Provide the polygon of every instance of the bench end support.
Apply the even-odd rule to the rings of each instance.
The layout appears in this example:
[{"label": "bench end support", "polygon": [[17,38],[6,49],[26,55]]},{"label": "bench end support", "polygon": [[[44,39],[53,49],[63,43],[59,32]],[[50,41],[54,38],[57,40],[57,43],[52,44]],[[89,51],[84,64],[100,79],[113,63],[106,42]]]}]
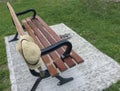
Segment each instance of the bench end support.
[{"label": "bench end support", "polygon": [[64,84],[73,80],[73,77],[68,78],[64,78],[59,75],[55,77],[59,80],[59,81],[57,85],[59,86]]},{"label": "bench end support", "polygon": [[9,41],[10,42],[12,42],[18,40],[18,32],[17,32],[14,37],[14,38]]}]

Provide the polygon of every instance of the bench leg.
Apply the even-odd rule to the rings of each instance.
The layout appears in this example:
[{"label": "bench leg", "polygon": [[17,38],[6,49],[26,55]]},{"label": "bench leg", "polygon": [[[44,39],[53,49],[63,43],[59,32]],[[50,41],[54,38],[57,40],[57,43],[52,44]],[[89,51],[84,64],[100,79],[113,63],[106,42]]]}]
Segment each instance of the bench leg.
[{"label": "bench leg", "polygon": [[[37,78],[37,79],[34,84],[31,90],[31,91],[35,91],[41,80],[50,76],[49,72],[47,70],[45,71],[45,75],[46,76],[42,77]],[[73,80],[73,77],[67,78],[63,78],[62,76],[58,75],[56,76],[55,76],[59,81],[57,85],[62,85]]]},{"label": "bench leg", "polygon": [[38,76],[39,76],[37,79],[34,84],[31,90],[31,91],[35,91],[39,84],[41,80],[46,78],[49,77],[50,77],[50,75],[48,71],[48,70],[43,71],[45,72],[45,73],[44,77],[40,77],[40,74],[38,75],[38,73],[33,70],[30,70],[30,71],[33,75]]},{"label": "bench leg", "polygon": [[31,90],[31,91],[35,91],[37,87],[42,79],[43,78],[39,77],[34,84]]},{"label": "bench leg", "polygon": [[18,32],[17,32],[12,40],[8,41],[11,42],[18,40],[17,36],[18,38]]},{"label": "bench leg", "polygon": [[57,85],[62,85],[73,80],[73,77],[68,78],[64,78],[59,75],[55,77],[59,80],[59,81]]}]

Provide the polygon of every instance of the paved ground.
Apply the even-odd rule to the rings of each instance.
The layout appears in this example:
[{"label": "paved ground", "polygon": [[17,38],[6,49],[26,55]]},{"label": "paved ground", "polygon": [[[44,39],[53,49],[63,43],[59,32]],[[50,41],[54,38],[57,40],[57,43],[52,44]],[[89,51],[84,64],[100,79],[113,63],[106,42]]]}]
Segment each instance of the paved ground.
[{"label": "paved ground", "polygon": [[[84,63],[78,64],[78,65],[74,67],[69,69],[61,74],[62,76],[67,77],[74,77],[74,80],[66,84],[61,86],[57,86],[57,84],[58,80],[54,78],[50,77],[46,79],[42,80],[38,87],[36,91],[100,91],[108,87],[113,83],[118,82],[116,81],[120,80],[120,65],[114,61],[114,60],[103,53],[101,52],[92,45],[87,41],[83,38],[78,35],[69,28],[63,24],[61,24],[63,23],[59,24],[51,26],[51,27],[56,33],[61,34],[70,33],[72,37],[72,38],[68,40],[72,42],[73,48],[85,61]],[[8,65],[10,72],[10,78],[12,86],[12,91],[30,91],[31,88],[33,84],[37,78],[32,76],[29,72],[29,71],[23,59],[18,52],[17,53],[15,47],[16,42],[9,43],[8,41],[14,36],[6,36],[5,39],[7,54],[8,61]]]}]

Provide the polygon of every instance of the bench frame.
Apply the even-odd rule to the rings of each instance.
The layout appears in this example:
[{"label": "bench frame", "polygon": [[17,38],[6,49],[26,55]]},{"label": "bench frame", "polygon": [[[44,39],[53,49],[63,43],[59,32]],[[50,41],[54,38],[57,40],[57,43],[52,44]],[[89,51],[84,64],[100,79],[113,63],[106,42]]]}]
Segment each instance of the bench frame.
[{"label": "bench frame", "polygon": [[[72,49],[72,45],[69,41],[65,40],[62,40],[56,43],[55,44],[43,49],[41,49],[41,56],[45,55],[61,47],[65,45],[67,46],[66,50],[62,56],[61,54],[61,59],[63,59],[68,56],[69,56],[70,53]],[[39,77],[38,78],[35,82],[31,90],[31,91],[35,91],[35,90],[42,79],[44,79],[48,77],[50,77],[50,75],[48,71],[49,70],[45,70],[45,76],[44,77],[40,77],[40,74],[34,70],[31,70],[29,69],[32,75]],[[67,78],[63,78],[62,76],[58,75],[55,76],[59,81],[57,85],[62,85],[68,82],[73,80],[73,77]],[[34,19],[36,15],[36,11],[33,9],[28,9],[28,10],[21,12],[15,14],[18,16],[20,16],[30,12],[33,12],[33,19]],[[11,42],[18,40],[18,32],[17,32],[12,40],[8,41]],[[15,25],[13,20],[12,20],[14,25]],[[24,30],[24,27],[23,28]]]},{"label": "bench frame", "polygon": [[[62,40],[56,43],[55,44],[43,49],[41,49],[41,56],[45,55],[61,47],[66,45],[67,46],[66,50],[62,56],[61,54],[61,59],[63,59],[68,56],[69,56],[70,53],[72,49],[72,45],[69,41],[65,40]],[[35,82],[31,90],[31,91],[35,91],[35,90],[42,79],[44,79],[50,76],[49,72],[47,71],[49,70],[45,70],[45,76],[43,77],[41,77],[39,73],[34,70],[29,69],[32,75],[39,77],[38,78]],[[62,76],[58,75],[55,76],[59,81],[57,85],[62,85],[68,82],[73,80],[73,77],[67,78],[63,78]],[[29,9],[27,10],[26,10],[22,12],[16,13],[17,16],[20,16],[30,12],[33,12],[33,19],[34,19],[36,15],[36,11],[33,9]],[[18,40],[18,32],[17,32],[12,40],[8,41],[11,42]],[[14,22],[13,23],[15,26]],[[23,28],[24,30],[24,27]]]},{"label": "bench frame", "polygon": [[[41,49],[41,56],[43,56],[49,53],[54,51],[59,48],[63,46],[66,46],[65,52],[61,55],[61,58],[62,60],[65,59],[65,58],[70,56],[70,52],[72,51],[72,44],[68,41],[65,39],[63,40],[61,40],[57,42],[53,45],[46,47],[48,48]],[[39,73],[34,70],[29,69],[31,74],[34,76],[38,77],[38,78],[35,82],[31,90],[31,91],[35,91],[37,87],[41,80],[46,78],[50,76],[51,76],[47,68],[47,70],[44,70],[45,75],[43,76],[45,77],[41,77],[40,74],[41,73]],[[54,77],[55,77],[59,80],[58,85],[62,85],[73,80],[73,77],[65,78],[64,78],[58,74],[54,75]],[[32,20],[33,19],[36,17],[36,11],[33,9],[29,9],[27,10],[26,10],[22,12],[16,13],[15,15],[17,19],[17,16],[20,16],[30,12],[33,12]],[[15,35],[13,39],[8,42],[10,42],[18,40],[18,35],[20,34],[18,30],[16,31],[18,31]],[[14,24],[15,22],[16,23],[13,16],[12,17],[13,24],[16,26],[16,24]],[[12,8],[9,4],[8,6],[8,2],[7,4],[8,8],[11,14],[10,7]],[[22,27],[24,29],[25,29],[23,25]]]}]

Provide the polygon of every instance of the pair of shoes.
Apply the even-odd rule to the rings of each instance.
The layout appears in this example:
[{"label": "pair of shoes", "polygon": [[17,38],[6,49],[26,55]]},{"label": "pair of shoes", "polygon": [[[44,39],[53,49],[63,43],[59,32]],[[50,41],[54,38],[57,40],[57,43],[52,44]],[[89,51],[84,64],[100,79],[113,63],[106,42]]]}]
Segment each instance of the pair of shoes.
[{"label": "pair of shoes", "polygon": [[67,33],[63,35],[59,35],[61,39],[70,39],[72,37],[70,33]]}]

